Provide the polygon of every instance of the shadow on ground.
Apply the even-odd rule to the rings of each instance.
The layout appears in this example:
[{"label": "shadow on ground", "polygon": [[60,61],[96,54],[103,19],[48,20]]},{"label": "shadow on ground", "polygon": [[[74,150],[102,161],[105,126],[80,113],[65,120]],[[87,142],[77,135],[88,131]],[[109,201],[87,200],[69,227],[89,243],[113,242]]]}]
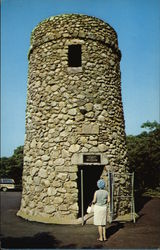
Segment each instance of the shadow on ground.
[{"label": "shadow on ground", "polygon": [[16,237],[10,237],[2,238],[1,241],[1,247],[4,248],[47,248],[56,248],[59,246],[60,242],[61,241],[57,241],[54,236],[53,236],[49,233],[39,233],[31,237],[20,237],[14,238]]},{"label": "shadow on ground", "polygon": [[[73,243],[71,244],[64,244],[60,241],[55,238],[51,233],[47,232],[44,232],[36,234],[34,236],[30,237],[5,237],[4,239],[2,235],[1,238],[1,247],[4,248],[8,248],[13,249],[11,248],[22,249],[31,249],[29,248],[36,249],[45,249],[43,248],[51,249],[55,248],[68,249],[73,249],[78,248],[78,245]],[[110,225],[107,230],[107,236],[108,238],[112,236],[114,234],[120,229],[123,228],[123,224],[116,222]],[[100,242],[91,247],[91,245],[82,246],[83,249],[89,249],[94,248],[99,249],[103,248],[102,242],[101,244]]]},{"label": "shadow on ground", "polygon": [[111,224],[112,225],[107,228],[107,233],[106,231],[107,238],[109,238],[114,234],[120,229],[124,227],[125,226],[121,223],[119,222],[115,222]]},{"label": "shadow on ground", "polygon": [[[9,237],[3,238],[3,236],[1,236],[1,247],[6,249],[10,248],[10,249],[14,248],[19,249],[54,249],[58,248],[65,249],[73,249],[78,248],[78,245],[76,244],[70,243],[72,244],[62,244],[62,242],[57,240],[56,239],[54,236],[49,233],[43,232],[44,233],[39,233],[35,235],[32,237]],[[95,246],[89,246],[81,247],[84,249],[95,248],[99,249],[103,247],[102,244],[95,244]]]},{"label": "shadow on ground", "polygon": [[135,199],[135,211],[138,213],[141,209],[142,211],[142,209],[146,203],[150,201],[151,199],[151,197],[144,196],[141,194],[136,194]]}]

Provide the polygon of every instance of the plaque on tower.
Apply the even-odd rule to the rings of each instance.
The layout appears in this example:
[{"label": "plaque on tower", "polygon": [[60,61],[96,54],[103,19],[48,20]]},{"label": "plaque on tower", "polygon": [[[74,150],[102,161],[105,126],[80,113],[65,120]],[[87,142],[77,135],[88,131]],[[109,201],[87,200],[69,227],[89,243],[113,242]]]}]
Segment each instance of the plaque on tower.
[{"label": "plaque on tower", "polygon": [[86,154],[88,155],[83,155],[83,163],[101,163],[101,156],[99,155]]}]

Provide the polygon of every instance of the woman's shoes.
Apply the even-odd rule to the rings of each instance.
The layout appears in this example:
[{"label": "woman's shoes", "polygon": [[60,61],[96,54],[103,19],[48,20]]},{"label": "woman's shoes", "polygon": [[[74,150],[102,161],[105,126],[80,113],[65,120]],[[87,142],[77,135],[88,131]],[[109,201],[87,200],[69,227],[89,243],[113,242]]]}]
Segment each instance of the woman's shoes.
[{"label": "woman's shoes", "polygon": [[109,240],[107,239],[102,240],[98,238],[97,241],[103,242],[104,240],[104,242]]},{"label": "woman's shoes", "polygon": [[103,242],[104,241],[98,238],[97,241]]}]

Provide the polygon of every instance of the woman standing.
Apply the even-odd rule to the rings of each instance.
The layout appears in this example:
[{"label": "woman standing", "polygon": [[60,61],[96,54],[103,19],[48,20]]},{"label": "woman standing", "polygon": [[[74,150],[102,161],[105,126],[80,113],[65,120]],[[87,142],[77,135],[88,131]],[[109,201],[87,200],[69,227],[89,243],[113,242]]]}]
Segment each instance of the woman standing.
[{"label": "woman standing", "polygon": [[94,225],[96,225],[98,226],[99,238],[96,240],[101,241],[105,241],[107,240],[106,235],[106,230],[107,212],[107,202],[110,202],[109,198],[109,194],[108,193],[105,189],[105,184],[104,180],[100,179],[99,181],[98,179],[97,185],[99,189],[94,194],[93,200],[92,203],[95,204],[94,207]]}]

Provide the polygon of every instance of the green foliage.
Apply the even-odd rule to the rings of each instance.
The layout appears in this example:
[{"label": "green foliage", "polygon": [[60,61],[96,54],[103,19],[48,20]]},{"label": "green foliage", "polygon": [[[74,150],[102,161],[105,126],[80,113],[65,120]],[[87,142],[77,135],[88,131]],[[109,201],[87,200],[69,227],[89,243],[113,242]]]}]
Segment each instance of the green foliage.
[{"label": "green foliage", "polygon": [[143,132],[139,135],[135,136],[127,136],[128,157],[131,171],[135,173],[135,186],[138,191],[142,191],[142,193],[145,189],[152,188],[154,189],[159,186],[160,180],[160,124],[154,121],[153,123],[152,123],[148,121],[146,123],[142,124],[142,127],[150,131],[148,132]]},{"label": "green foliage", "polygon": [[155,188],[157,189],[148,189],[143,193],[143,197],[144,196],[152,197],[155,198],[153,197],[160,198],[160,187]]},{"label": "green foliage", "polygon": [[156,129],[160,129],[160,124],[157,122],[156,121],[152,122],[146,121],[148,122],[143,123],[141,126],[141,128],[145,128],[151,131]]},{"label": "green foliage", "polygon": [[1,178],[13,178],[15,180],[16,184],[20,184],[22,179],[23,161],[23,146],[19,146],[18,148],[14,150],[14,152],[13,156],[6,158],[8,157],[2,157],[1,159],[1,163],[0,174]]}]

